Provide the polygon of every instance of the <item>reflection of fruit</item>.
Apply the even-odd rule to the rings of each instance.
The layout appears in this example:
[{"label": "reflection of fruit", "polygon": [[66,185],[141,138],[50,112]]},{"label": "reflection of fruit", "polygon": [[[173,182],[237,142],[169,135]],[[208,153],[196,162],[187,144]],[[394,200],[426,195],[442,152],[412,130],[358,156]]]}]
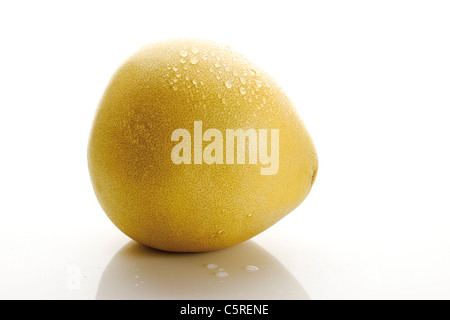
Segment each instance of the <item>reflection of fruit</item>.
[{"label": "reflection of fruit", "polygon": [[[88,151],[88,160],[92,183],[101,206],[116,226],[131,238],[148,246],[169,251],[208,251],[230,246],[250,238],[268,228],[299,205],[309,192],[317,171],[317,157],[313,143],[291,103],[281,89],[267,74],[240,55],[214,43],[200,40],[173,40],[144,47],[125,62],[114,75],[102,99],[92,128]],[[255,133],[267,128],[267,156],[271,153],[270,131],[275,128],[279,133],[278,167],[264,175],[262,170],[274,164],[262,161],[260,143],[257,163],[250,163],[250,139],[245,140],[246,153],[244,165],[237,160],[232,164],[225,161],[225,134],[227,129],[255,129]],[[223,134],[223,163],[195,162],[194,122],[203,124],[201,134],[212,128]],[[192,164],[181,163],[175,164],[171,157],[176,141],[172,141],[172,132],[182,127],[192,134]],[[205,149],[218,138],[214,134],[215,139],[203,139],[201,148]],[[208,155],[217,156],[218,147],[212,152]]]},{"label": "reflection of fruit", "polygon": [[[130,241],[117,252],[105,268],[99,283],[96,298],[98,300],[195,300],[234,300],[238,299],[253,300],[276,300],[285,299],[306,300],[310,299],[302,284],[273,256],[263,248],[250,240],[227,249],[198,254],[174,254],[151,249]],[[253,272],[248,270],[250,265],[259,269]],[[225,277],[220,276],[221,273],[229,275]]]}]

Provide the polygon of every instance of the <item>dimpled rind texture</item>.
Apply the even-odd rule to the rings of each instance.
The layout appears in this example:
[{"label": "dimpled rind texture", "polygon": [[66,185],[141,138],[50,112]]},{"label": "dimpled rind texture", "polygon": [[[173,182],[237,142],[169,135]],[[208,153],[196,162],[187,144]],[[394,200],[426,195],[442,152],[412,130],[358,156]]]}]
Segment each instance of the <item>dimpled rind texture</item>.
[{"label": "dimpled rind texture", "polygon": [[[271,226],[298,206],[309,193],[317,172],[318,160],[313,142],[293,105],[283,91],[272,78],[241,55],[224,46],[209,41],[180,39],[156,43],[142,48],[128,59],[114,74],[101,100],[92,126],[88,149],[88,166],[94,191],[102,208],[114,224],[129,237],[147,246],[167,251],[186,252],[210,251],[231,246],[251,238]],[[279,168],[277,174],[261,176],[261,169],[270,165],[248,164],[248,156],[245,164],[226,164],[224,147],[224,164],[173,164],[171,157],[172,148],[179,142],[171,141],[172,132],[179,128],[187,129],[191,134],[192,146],[194,139],[194,121],[202,121],[203,133],[210,128],[218,129],[225,135],[226,129],[279,129]],[[203,148],[210,143],[203,141]],[[270,155],[270,141],[267,148]]]}]

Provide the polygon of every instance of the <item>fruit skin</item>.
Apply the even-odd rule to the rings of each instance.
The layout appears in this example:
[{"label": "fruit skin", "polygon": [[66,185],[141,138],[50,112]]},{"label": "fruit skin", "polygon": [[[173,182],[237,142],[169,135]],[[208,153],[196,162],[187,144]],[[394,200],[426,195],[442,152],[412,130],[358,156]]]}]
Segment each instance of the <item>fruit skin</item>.
[{"label": "fruit skin", "polygon": [[[210,251],[227,247],[244,241],[265,230],[297,207],[308,195],[317,173],[318,159],[313,142],[290,100],[272,78],[259,68],[227,47],[205,40],[178,39],[161,42],[144,47],[129,58],[114,74],[101,100],[92,126],[88,149],[88,166],[94,191],[102,208],[114,224],[129,237],[147,246],[167,251],[186,252]],[[279,171],[273,175],[260,175],[261,164],[247,164],[173,164],[170,151],[178,143],[171,140],[171,133],[178,128],[184,128],[193,133],[194,121],[203,121],[203,132],[211,127],[225,133],[226,129],[279,129]],[[209,143],[203,141],[203,148]]]}]

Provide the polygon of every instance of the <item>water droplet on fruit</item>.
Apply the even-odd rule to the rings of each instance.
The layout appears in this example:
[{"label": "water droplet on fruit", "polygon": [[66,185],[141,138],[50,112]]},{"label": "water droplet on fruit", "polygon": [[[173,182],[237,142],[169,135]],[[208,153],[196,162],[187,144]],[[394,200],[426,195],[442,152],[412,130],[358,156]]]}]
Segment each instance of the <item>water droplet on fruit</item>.
[{"label": "water droplet on fruit", "polygon": [[215,264],[207,264],[206,267],[208,269],[216,269],[218,266]]},{"label": "water droplet on fruit", "polygon": [[225,84],[225,85],[228,89],[232,87],[232,83],[230,81],[226,81]]},{"label": "water droplet on fruit", "polygon": [[198,62],[198,58],[197,57],[193,57],[190,59],[190,63],[193,64],[197,64]]},{"label": "water droplet on fruit", "polygon": [[246,91],[245,88],[241,87],[240,88],[239,90],[242,95],[245,95]]},{"label": "water droplet on fruit", "polygon": [[186,57],[188,54],[189,53],[185,50],[184,50],[180,52],[180,56],[182,57]]}]

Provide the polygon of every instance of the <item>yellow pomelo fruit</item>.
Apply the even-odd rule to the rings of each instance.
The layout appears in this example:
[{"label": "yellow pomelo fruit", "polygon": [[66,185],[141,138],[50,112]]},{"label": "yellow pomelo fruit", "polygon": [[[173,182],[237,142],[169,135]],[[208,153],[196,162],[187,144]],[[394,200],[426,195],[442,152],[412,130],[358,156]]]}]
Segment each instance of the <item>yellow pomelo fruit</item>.
[{"label": "yellow pomelo fruit", "polygon": [[210,251],[231,246],[246,240],[265,230],[298,206],[309,193],[317,172],[318,162],[315,147],[295,108],[280,87],[268,74],[239,54],[224,46],[206,40],[171,40],[146,46],[130,57],[114,74],[102,98],[92,127],[88,150],[88,165],[94,190],[101,206],[113,223],[125,234],[144,245],[167,251],[190,252]]}]

